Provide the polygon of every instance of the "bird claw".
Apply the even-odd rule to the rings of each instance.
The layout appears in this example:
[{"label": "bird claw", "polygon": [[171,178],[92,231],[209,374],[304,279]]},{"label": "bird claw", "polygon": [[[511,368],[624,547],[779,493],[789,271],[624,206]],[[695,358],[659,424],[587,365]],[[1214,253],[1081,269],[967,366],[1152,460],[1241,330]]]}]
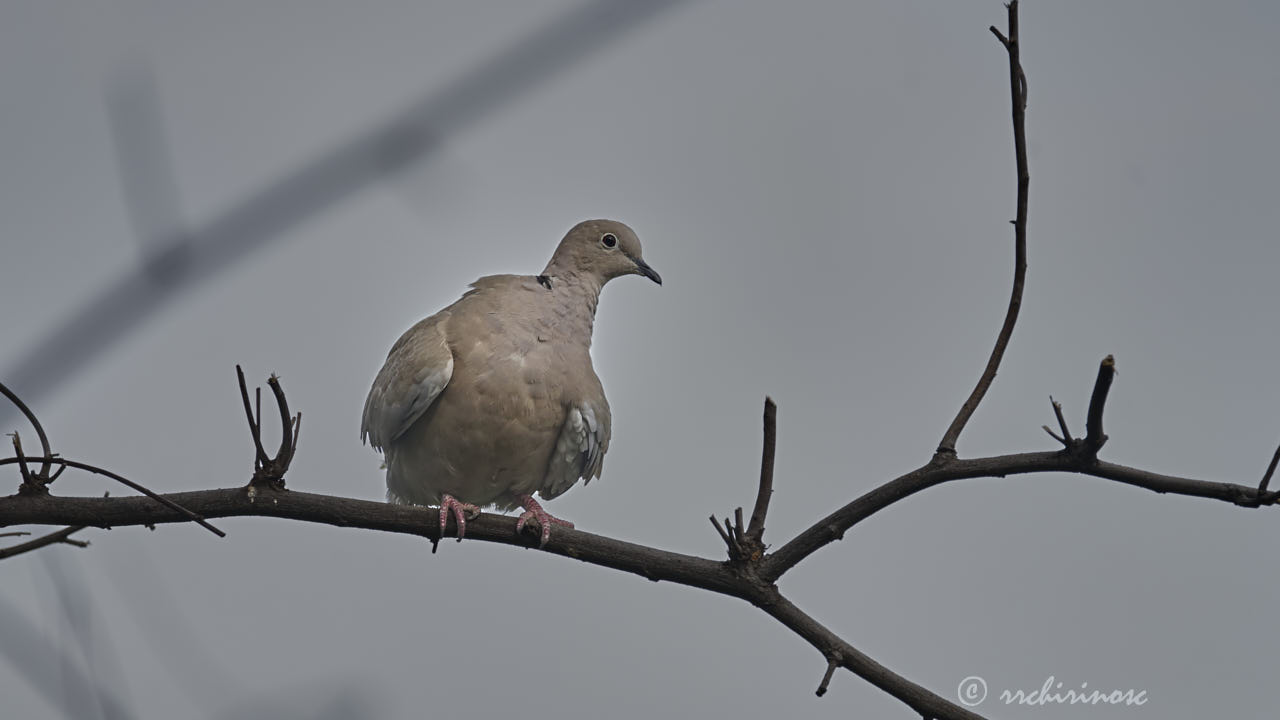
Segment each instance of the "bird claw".
[{"label": "bird claw", "polygon": [[528,495],[523,495],[518,498],[525,511],[518,517],[516,525],[516,533],[520,534],[529,520],[535,520],[541,528],[539,548],[543,547],[549,541],[551,525],[559,525],[574,529],[574,524],[569,521],[554,517],[545,511],[538,502]]},{"label": "bird claw", "polygon": [[457,539],[460,543],[465,535],[467,517],[476,518],[481,512],[481,508],[472,504],[460,502],[450,495],[446,494],[441,497],[440,510],[440,536],[444,536],[449,514],[452,513],[457,525]]}]

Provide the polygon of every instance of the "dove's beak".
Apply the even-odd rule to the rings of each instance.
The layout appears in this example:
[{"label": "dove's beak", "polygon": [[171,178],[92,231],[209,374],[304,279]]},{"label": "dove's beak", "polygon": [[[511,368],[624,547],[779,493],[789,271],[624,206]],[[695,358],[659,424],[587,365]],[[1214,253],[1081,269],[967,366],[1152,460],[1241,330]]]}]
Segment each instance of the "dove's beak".
[{"label": "dove's beak", "polygon": [[638,270],[638,273],[650,279],[661,286],[662,282],[661,276],[641,258],[633,258]]}]

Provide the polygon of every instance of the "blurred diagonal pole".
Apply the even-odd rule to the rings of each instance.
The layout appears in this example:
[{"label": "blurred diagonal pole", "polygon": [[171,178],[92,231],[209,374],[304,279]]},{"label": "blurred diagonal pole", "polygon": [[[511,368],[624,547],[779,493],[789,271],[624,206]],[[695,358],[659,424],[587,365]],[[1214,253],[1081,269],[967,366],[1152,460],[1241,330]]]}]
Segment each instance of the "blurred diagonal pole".
[{"label": "blurred diagonal pole", "polygon": [[[133,230],[142,250],[143,271],[149,273],[154,280],[162,282],[181,275],[181,260],[188,255],[181,248],[186,248],[178,187],[167,139],[159,88],[150,63],[136,61],[127,65],[119,74],[108,81],[106,96],[107,113],[122,192]],[[169,262],[156,262],[165,257]]]},{"label": "blurred diagonal pole", "polygon": [[[463,75],[439,92],[430,95],[364,133],[307,162],[198,228],[164,227],[179,206],[175,189],[156,188],[155,183],[171,183],[171,169],[158,164],[169,161],[160,136],[152,136],[137,168],[121,167],[128,203],[159,201],[159,208],[131,208],[130,214],[139,232],[160,231],[170,235],[143,239],[144,262],[136,271],[118,279],[85,304],[84,309],[44,337],[2,373],[8,384],[34,404],[182,294],[219,275],[294,227],[346,197],[420,160],[454,133],[482,119],[558,73],[587,58],[667,10],[688,0],[592,0],[559,16]],[[148,142],[134,131],[113,130],[121,156]],[[149,100],[144,85],[140,96],[134,93],[145,119]],[[0,423],[11,422],[13,409],[0,407]],[[129,118],[127,110],[112,121]]]}]

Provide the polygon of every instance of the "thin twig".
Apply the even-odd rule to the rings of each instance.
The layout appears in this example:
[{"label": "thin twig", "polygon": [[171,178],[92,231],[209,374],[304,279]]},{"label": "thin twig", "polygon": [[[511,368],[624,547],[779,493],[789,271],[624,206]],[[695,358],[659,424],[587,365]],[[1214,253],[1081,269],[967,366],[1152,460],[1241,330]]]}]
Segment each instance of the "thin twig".
[{"label": "thin twig", "polygon": [[1114,359],[1113,355],[1107,355],[1100,363],[1099,370],[1091,396],[1087,418],[1087,434],[1084,440],[1084,448],[1093,455],[1104,445],[1108,438],[1103,431],[1103,415],[1107,396],[1116,372]]},{"label": "thin twig", "polygon": [[1062,435],[1055,434],[1047,425],[1042,425],[1042,429],[1053,438],[1063,445],[1065,450],[1071,450],[1076,442],[1070,432],[1062,412],[1062,406],[1050,395],[1051,405],[1054,411]]},{"label": "thin twig", "polygon": [[766,517],[772,493],[776,445],[776,403],[767,396],[764,403],[763,420],[763,444],[760,477],[757,496],[746,535],[746,540],[749,546],[763,548],[763,536]]},{"label": "thin twig", "polygon": [[713,513],[709,518],[711,523],[725,544],[727,549],[731,552],[733,551],[734,547],[730,537],[726,531],[721,525],[719,521]]},{"label": "thin twig", "polygon": [[1050,400],[1058,423],[1061,430],[1064,442],[1069,445],[1074,441],[1064,417],[1061,403],[1057,402],[1051,395]]},{"label": "thin twig", "polygon": [[278,378],[275,374],[271,374],[267,381],[276,399],[282,428],[280,446],[274,460],[287,468],[292,458],[292,449],[293,445],[292,434],[293,420],[290,414],[287,400]]},{"label": "thin twig", "polygon": [[48,493],[48,490],[43,485],[38,483],[34,480],[27,464],[22,447],[19,433],[15,431],[10,434],[16,458],[19,468],[22,481],[19,491],[22,494]]},{"label": "thin twig", "polygon": [[1280,446],[1278,446],[1262,478],[1257,491],[1260,496],[1264,494],[1275,471],[1280,460]]},{"label": "thin twig", "polygon": [[740,560],[745,554],[743,550],[739,528],[735,527],[729,517],[724,517],[724,525],[730,539],[729,555],[732,560]]},{"label": "thin twig", "polygon": [[251,409],[245,378],[242,368],[237,364],[236,369],[241,396],[255,449],[254,472],[249,484],[251,488],[267,486],[277,490],[284,490],[284,477],[296,452],[301,422],[301,412],[291,417],[286,396],[277,376],[272,374],[267,381],[276,400],[281,422],[281,437],[279,449],[274,457],[268,456],[262,443],[261,408],[261,387],[255,388],[256,411]]},{"label": "thin twig", "polygon": [[1021,306],[1027,266],[1026,246],[1029,180],[1025,132],[1026,81],[1020,62],[1017,0],[1012,0],[1008,5],[1009,33],[1006,37],[993,27],[993,31],[1003,44],[1009,56],[1010,82],[1017,178],[1017,213],[1015,221],[1015,267],[1013,287],[1005,319],[987,364],[975,388],[962,406],[941,440],[937,453],[954,456],[958,438],[992,383],[1011,337]]},{"label": "thin twig", "polygon": [[82,548],[87,547],[89,542],[69,539],[70,535],[86,528],[86,526],[81,525],[68,527],[60,530],[11,547],[0,548],[0,560],[1,560],[38,549],[48,545],[58,543],[67,544]]},{"label": "thin twig", "polygon": [[[247,420],[250,426],[251,434],[255,447],[255,470],[261,468],[269,459],[261,441],[261,424],[256,421],[250,401],[244,373],[241,366],[237,364],[236,369],[242,399]],[[259,417],[260,415],[260,387],[259,390]]]},{"label": "thin twig", "polygon": [[[41,444],[44,458],[52,457],[52,453],[50,443],[43,427],[35,415],[30,409],[15,393],[2,383],[0,383],[0,393],[10,400],[28,420],[33,427]],[[47,482],[51,482],[53,478],[49,478],[50,464],[46,459],[43,463],[39,474],[41,478],[48,478]]]},{"label": "thin twig", "polygon": [[1041,425],[1042,429],[1049,435],[1067,448],[1071,448],[1071,443],[1066,439],[1053,432],[1053,430],[1047,425]]}]

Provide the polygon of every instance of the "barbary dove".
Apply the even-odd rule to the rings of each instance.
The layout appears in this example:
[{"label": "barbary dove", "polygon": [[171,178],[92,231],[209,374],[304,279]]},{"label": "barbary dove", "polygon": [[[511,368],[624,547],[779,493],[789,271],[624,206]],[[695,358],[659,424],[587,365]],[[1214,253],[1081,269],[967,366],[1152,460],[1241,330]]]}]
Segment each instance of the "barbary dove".
[{"label": "barbary dove", "polygon": [[627,225],[612,220],[589,220],[574,226],[560,242],[545,269],[537,276],[501,275],[479,278],[458,301],[411,327],[397,340],[375,379],[364,406],[361,438],[384,453],[389,501],[439,506],[442,534],[450,512],[456,519],[459,541],[465,534],[466,514],[492,504],[503,511],[522,506],[517,532],[532,518],[541,526],[541,545],[548,540],[551,524],[573,525],[546,512],[532,496],[535,491],[545,500],[557,497],[579,481],[599,477],[610,439],[610,409],[589,353],[600,289],[611,279],[628,274],[642,275],[661,285],[661,277],[642,258],[640,241]]}]

